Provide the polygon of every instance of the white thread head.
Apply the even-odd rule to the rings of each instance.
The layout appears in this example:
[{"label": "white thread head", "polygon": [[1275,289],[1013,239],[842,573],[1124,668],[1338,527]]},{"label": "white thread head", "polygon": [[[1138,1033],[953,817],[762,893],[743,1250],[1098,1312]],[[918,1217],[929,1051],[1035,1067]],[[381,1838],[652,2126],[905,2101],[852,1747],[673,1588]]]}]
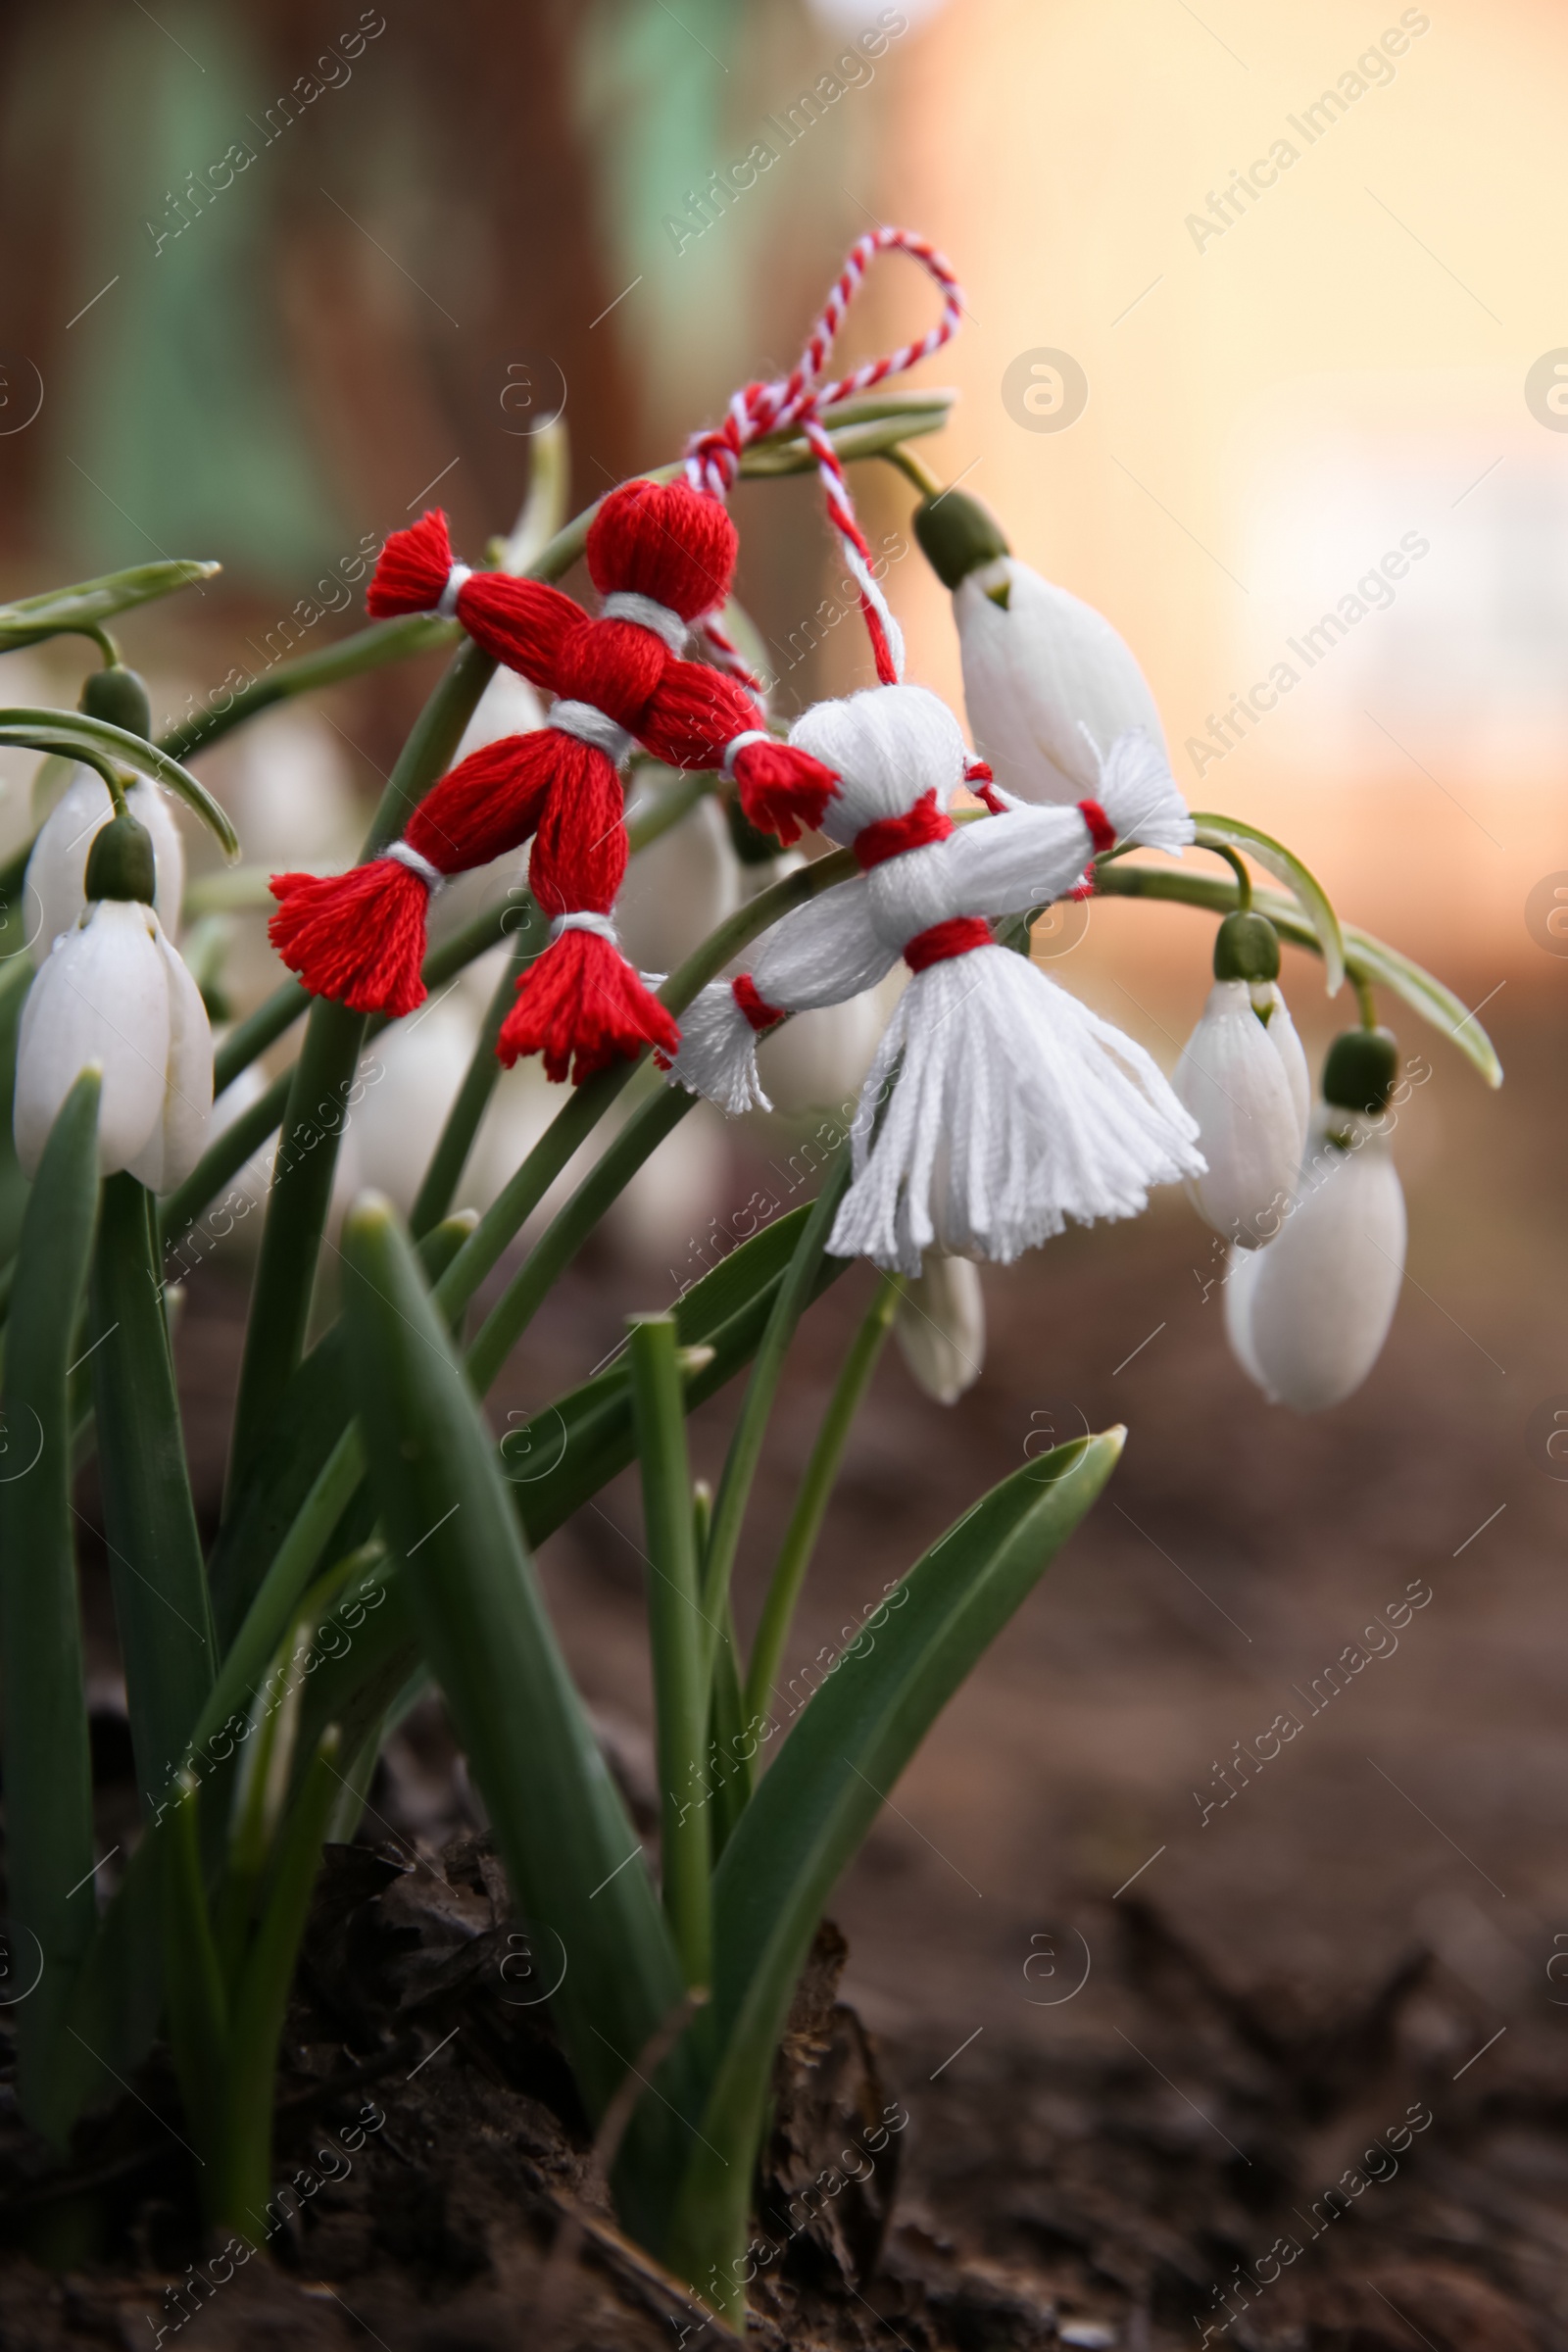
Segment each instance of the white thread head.
[{"label": "white thread head", "polygon": [[603,939],[613,948],[619,949],[618,934],[612,917],[608,914],[591,910],[568,910],[555,916],[551,924],[551,945],[555,944],[567,931],[582,931]]},{"label": "white thread head", "polygon": [[447,877],[429,860],[405,841],[400,839],[390,844],[380,854],[383,858],[399,863],[417,876],[425,885],[432,898],[444,887]]},{"label": "white thread head", "polygon": [[548,715],[547,724],[602,751],[618,766],[629,754],[634,738],[608,714],[589,703],[567,698],[556,701]]},{"label": "white thread head", "polygon": [[454,563],[435,609],[436,614],[447,619],[457,617],[458,599],[464,585],[472,575],[472,567],[461,563]]},{"label": "white thread head", "polygon": [[678,612],[637,591],[613,591],[602,599],[600,617],[624,621],[643,628],[661,638],[672,655],[678,658],[683,652],[691,624]]},{"label": "white thread head", "polygon": [[957,722],[938,696],[921,687],[899,685],[866,689],[846,699],[818,704],[791,726],[789,742],[816,758],[840,777],[839,791],[828,807],[822,829],[838,842],[849,843],[869,823],[904,814],[932,790],[943,811],[962,780],[967,755]]}]

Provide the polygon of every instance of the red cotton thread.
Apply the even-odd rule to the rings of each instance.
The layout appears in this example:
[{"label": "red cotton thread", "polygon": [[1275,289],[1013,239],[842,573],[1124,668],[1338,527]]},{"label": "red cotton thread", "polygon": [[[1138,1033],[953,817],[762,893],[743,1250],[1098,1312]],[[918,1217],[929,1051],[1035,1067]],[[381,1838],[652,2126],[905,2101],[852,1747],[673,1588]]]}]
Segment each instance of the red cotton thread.
[{"label": "red cotton thread", "polygon": [[735,977],[730,984],[736,1004],[754,1032],[761,1033],[785,1016],[783,1011],[763,1001],[751,975],[743,973]]},{"label": "red cotton thread", "polygon": [[[548,912],[609,914],[627,856],[618,761],[634,740],[678,768],[727,767],[750,822],[789,843],[820,820],[838,780],[819,760],[766,736],[761,711],[737,682],[673,652],[687,624],[727,594],[738,548],[734,526],[721,502],[682,480],[664,484],[623,483],[604,499],[586,536],[588,571],[604,597],[627,604],[596,619],[548,584],[455,565],[445,515],[434,511],[385,543],[367,603],[374,615],[448,610],[483,650],[557,697],[555,724],[484,749],[440,781],[416,812],[403,838],[415,869],[386,854],[347,877],[275,876],[271,938],[313,991],[396,1017],[421,1002],[429,865],[441,877],[489,862],[538,833],[532,880]],[[578,1077],[649,1043],[678,1045],[678,1029],[606,937],[565,928],[529,970],[503,1034],[505,1058],[539,1050],[554,1076],[572,1066]]]},{"label": "red cotton thread", "polygon": [[937,962],[955,958],[995,944],[989,924],[980,917],[955,916],[940,922],[915,935],[905,944],[903,955],[911,971],[918,974]]},{"label": "red cotton thread", "polygon": [[896,857],[948,838],[956,829],[951,818],[938,808],[934,787],[921,796],[909,809],[892,817],[876,820],[861,828],[851,845],[852,853],[864,872]]}]

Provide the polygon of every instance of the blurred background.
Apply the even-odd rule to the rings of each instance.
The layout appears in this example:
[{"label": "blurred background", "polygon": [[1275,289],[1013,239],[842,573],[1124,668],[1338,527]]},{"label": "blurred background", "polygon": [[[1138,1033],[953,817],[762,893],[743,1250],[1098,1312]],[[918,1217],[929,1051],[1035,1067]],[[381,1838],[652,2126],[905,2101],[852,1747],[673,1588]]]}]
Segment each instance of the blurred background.
[{"label": "blurred background", "polygon": [[[1391,1345],[1363,1392],[1314,1423],[1264,1406],[1225,1351],[1210,1237],[1173,1195],[1139,1225],[1072,1236],[985,1284],[991,1335],[979,1383],[949,1412],[917,1394],[891,1350],[857,1441],[797,1646],[805,1659],[1041,1431],[1126,1418],[1133,1437],[1114,1489],[919,1757],[840,1899],[855,1990],[872,2021],[946,2049],[982,2027],[1044,2049],[1109,2028],[1094,2000],[1031,2007],[1031,1936],[1099,1937],[1128,1877],[1238,1980],[1290,1977],[1345,1999],[1414,1944],[1440,1950],[1494,2025],[1563,2034],[1548,1963],[1568,1923],[1567,1493],[1544,1437],[1566,1403],[1563,1054],[1568,943],[1546,920],[1568,872],[1568,18],[1543,0],[963,0],[881,10],[866,0],[587,0],[575,7],[252,0],[224,9],[63,2],[0,17],[6,295],[0,337],[0,589],[9,594],[164,555],[221,558],[222,577],[122,627],[163,722],[358,623],[367,550],[436,501],[470,557],[517,512],[539,423],[564,416],[577,507],[715,416],[738,381],[787,368],[849,242],[882,219],[930,234],[963,277],[965,329],[923,372],[961,396],[928,462],[993,507],[1021,556],[1108,614],[1145,664],[1184,790],[1291,841],[1350,918],[1427,960],[1483,1015],[1509,1072],[1494,1097],[1446,1041],[1384,1007],[1433,1068],[1395,1143],[1412,1213],[1409,1274]],[[739,1135],[689,1120],[617,1228],[558,1293],[498,1392],[497,1412],[532,1407],[612,1347],[625,1306],[663,1303],[811,1115],[852,1089],[876,1030],[860,1017],[800,1054],[784,1121]],[[268,718],[197,764],[231,804],[256,862],[341,860],[432,674],[416,664]],[[742,485],[740,589],[769,648],[781,712],[872,677],[858,624],[823,626],[839,570],[810,483]],[[1096,905],[1085,932],[1036,943],[1054,972],[1172,1063],[1208,988],[1209,920],[1187,909]],[[626,1743],[645,1727],[635,1496],[621,1493],[551,1544],[545,1569],[585,1684]],[[1414,1579],[1434,1592],[1401,1641],[1228,1809],[1203,1816],[1219,1768]],[[919,679],[959,698],[949,600],[911,544],[907,484],[865,466],[854,485]],[[812,1316],[747,1546],[744,1622],[866,1280],[857,1269]],[[237,1250],[194,1281],[181,1343],[192,1413],[207,1418],[215,1501],[247,1265]],[[350,1138],[357,1170],[391,1184],[409,1133],[433,1132],[466,1055],[459,1000],[429,1018],[387,1137]],[[738,886],[701,819],[640,896],[673,924]],[[927,321],[926,282],[889,261],[854,310],[843,350],[861,358]],[[531,1080],[503,1095],[469,1186],[499,1180],[549,1108]],[[1283,980],[1311,1054],[1354,1013],[1292,952]],[[11,700],[74,700],[76,653],[9,656]],[[239,1010],[274,978],[257,912],[236,919],[229,981]],[[0,850],[26,836],[29,768],[11,764]],[[1390,602],[1356,585],[1401,545],[1412,560]],[[762,140],[776,157],[743,188],[732,168]],[[699,1445],[715,1466],[726,1414],[712,1410]]]}]

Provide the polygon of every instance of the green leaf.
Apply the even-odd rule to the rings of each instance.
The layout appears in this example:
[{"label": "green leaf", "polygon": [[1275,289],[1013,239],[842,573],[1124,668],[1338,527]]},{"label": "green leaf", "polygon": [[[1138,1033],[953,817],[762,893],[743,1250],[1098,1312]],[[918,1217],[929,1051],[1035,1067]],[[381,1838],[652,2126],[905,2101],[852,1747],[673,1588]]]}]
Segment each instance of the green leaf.
[{"label": "green leaf", "polygon": [[0,1265],[14,1257],[29,1189],[16,1154],[11,1119],[2,1110],[13,1102],[21,1017],[33,974],[30,958],[24,949],[0,963]]},{"label": "green leaf", "polygon": [[0,652],[29,645],[55,634],[76,632],[93,633],[101,623],[119,612],[161,598],[218,573],[222,566],[214,561],[171,560],[141,565],[0,606]]},{"label": "green leaf", "polygon": [[152,1196],[132,1177],[122,1172],[106,1181],[90,1292],[90,1358],[106,1542],[139,1790],[145,1811],[153,1809],[178,1764],[214,1680],[216,1653],[205,1568],[186,1464],[174,1376],[154,1245]]},{"label": "green leaf", "polygon": [[0,710],[0,745],[28,747],[80,760],[101,770],[106,765],[165,786],[185,802],[216,836],[229,860],[239,858],[240,844],[227,814],[193,775],[156,747],[120,728],[80,712],[43,709],[16,708]]},{"label": "green leaf", "polygon": [[[564,1955],[566,1966],[552,1998],[553,2014],[589,2111],[598,2117],[682,1992],[679,1964],[632,1828],[560,1651],[488,1431],[412,1250],[384,1203],[364,1200],[344,1224],[345,1317],[355,1396],[382,1525],[416,1625],[489,1810],[512,1887],[535,1934]],[[667,2168],[672,2118],[659,2107],[641,2123],[631,2173]]]},{"label": "green leaf", "polygon": [[1500,1087],[1504,1071],[1490,1037],[1457,996],[1434,976],[1397,950],[1351,925],[1346,931],[1348,961],[1353,973],[1390,990],[1431,1024],[1444,1032],[1474,1065],[1490,1087]]},{"label": "green leaf", "polygon": [[1327,992],[1331,997],[1337,994],[1345,979],[1345,944],[1338,918],[1326,893],[1307,867],[1292,851],[1269,835],[1240,819],[1222,814],[1194,812],[1196,839],[1199,847],[1215,848],[1222,845],[1250,856],[1293,893],[1314,930],[1325,964]]},{"label": "green leaf", "polygon": [[876,1813],[936,1717],[1029,1592],[1100,1493],[1120,1454],[1125,1434],[1118,1430],[1065,1446],[1025,1465],[995,1489],[927,1552],[828,1670],[728,1842],[714,1882],[714,2003],[694,2031],[716,2055],[712,2084],[662,2253],[681,2275],[698,2281],[740,2241],[774,2055],[801,1969],[831,1888],[865,1838]]},{"label": "green leaf", "polygon": [[26,2119],[59,2143],[65,2129],[53,2058],[73,1982],[92,1941],[96,1920],[91,1782],[72,1508],[72,1435],[67,1379],[98,1209],[97,1126],[101,1082],[96,1067],[83,1072],[67,1096],[44,1149],[22,1229],[0,1404],[0,1691],[3,1695],[3,1771],[13,1968],[37,1978],[17,2004],[18,2096]]}]

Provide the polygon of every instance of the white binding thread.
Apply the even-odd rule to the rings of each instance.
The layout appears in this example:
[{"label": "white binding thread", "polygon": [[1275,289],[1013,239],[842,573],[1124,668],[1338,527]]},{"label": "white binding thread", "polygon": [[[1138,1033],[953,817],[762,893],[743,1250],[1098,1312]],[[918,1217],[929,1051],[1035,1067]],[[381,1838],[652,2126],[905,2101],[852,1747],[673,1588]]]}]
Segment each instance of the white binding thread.
[{"label": "white binding thread", "polygon": [[444,887],[447,877],[429,860],[401,838],[389,845],[380,855],[386,859],[399,863],[418,877],[424,883],[432,898]]},{"label": "white binding thread", "polygon": [[554,917],[551,924],[551,945],[555,944],[564,933],[575,930],[585,932],[601,938],[618,950],[619,940],[612,918],[607,914],[590,910],[569,910]]},{"label": "white binding thread", "polygon": [[472,575],[472,567],[461,563],[454,563],[449,572],[447,581],[435,608],[436,615],[446,618],[457,618],[458,598],[464,585]]},{"label": "white binding thread", "polygon": [[740,752],[754,743],[770,743],[775,739],[765,730],[754,729],[740,732],[726,745],[721,764],[721,771],[726,780],[733,782],[735,778],[734,763]]},{"label": "white binding thread", "polygon": [[556,702],[549,714],[547,725],[603,751],[617,767],[629,754],[634,738],[597,707],[582,701],[564,699]]},{"label": "white binding thread", "polygon": [[690,624],[679,612],[652,598],[636,591],[615,591],[606,596],[601,604],[600,618],[622,620],[641,627],[660,637],[673,656],[680,657],[687,639]]}]

